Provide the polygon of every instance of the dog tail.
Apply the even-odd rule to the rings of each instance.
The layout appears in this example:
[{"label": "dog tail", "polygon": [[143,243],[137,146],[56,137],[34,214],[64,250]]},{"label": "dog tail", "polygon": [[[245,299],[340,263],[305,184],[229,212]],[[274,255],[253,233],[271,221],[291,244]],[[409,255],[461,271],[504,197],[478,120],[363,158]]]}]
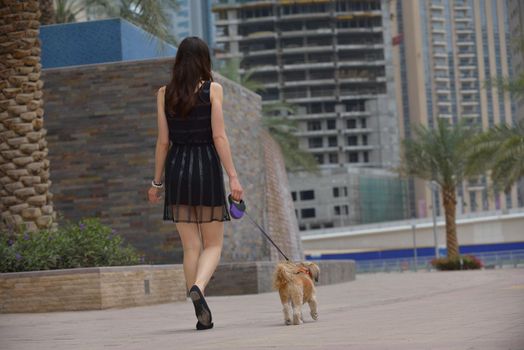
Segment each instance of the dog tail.
[{"label": "dog tail", "polygon": [[276,267],[273,278],[273,287],[275,290],[279,290],[286,286],[287,284],[291,282],[293,273],[294,273],[295,268],[284,263],[279,263]]}]

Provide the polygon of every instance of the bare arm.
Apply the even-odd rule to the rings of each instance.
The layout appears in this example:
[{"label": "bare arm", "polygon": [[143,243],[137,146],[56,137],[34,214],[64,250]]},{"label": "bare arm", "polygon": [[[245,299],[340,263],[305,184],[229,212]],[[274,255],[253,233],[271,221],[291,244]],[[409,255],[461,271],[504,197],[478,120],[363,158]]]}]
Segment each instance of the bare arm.
[{"label": "bare arm", "polygon": [[212,106],[211,111],[211,119],[213,138],[214,144],[220,157],[220,159],[229,177],[229,178],[238,177],[234,165],[231,154],[229,141],[225,131],[225,127],[223,117],[222,103],[223,99],[223,89],[221,85],[215,82],[211,82],[210,97]]},{"label": "bare arm", "polygon": [[156,145],[155,156],[155,172],[154,179],[156,183],[160,183],[162,178],[163,170],[164,172],[165,162],[166,158],[169,147],[169,132],[166,118],[164,108],[165,86],[160,88],[157,92],[157,115],[158,133]]}]

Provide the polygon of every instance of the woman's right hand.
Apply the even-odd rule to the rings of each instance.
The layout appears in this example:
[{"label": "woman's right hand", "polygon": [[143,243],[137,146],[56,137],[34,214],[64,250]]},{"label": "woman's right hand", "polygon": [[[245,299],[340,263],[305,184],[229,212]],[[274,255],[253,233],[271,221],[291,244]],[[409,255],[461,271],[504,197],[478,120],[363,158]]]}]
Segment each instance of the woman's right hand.
[{"label": "woman's right hand", "polygon": [[242,199],[243,195],[243,190],[242,186],[241,186],[237,176],[232,176],[234,177],[229,177],[229,180],[230,192],[233,199],[238,202]]}]

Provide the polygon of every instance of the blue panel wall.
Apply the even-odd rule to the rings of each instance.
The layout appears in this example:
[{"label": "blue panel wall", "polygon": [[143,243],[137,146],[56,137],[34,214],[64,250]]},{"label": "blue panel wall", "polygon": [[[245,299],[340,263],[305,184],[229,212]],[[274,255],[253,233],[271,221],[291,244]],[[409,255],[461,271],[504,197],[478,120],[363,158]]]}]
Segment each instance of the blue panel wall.
[{"label": "blue panel wall", "polygon": [[42,47],[42,64],[43,68],[48,68],[99,63],[105,62],[120,61],[122,57],[120,34],[120,19],[111,19],[107,20],[62,24],[40,26],[40,36]]},{"label": "blue panel wall", "polygon": [[122,60],[126,61],[129,60],[135,60],[159,57],[176,56],[176,48],[166,43],[165,42],[162,50],[159,45],[160,40],[155,37],[152,37],[149,33],[127,21],[123,20],[122,19],[121,24]]},{"label": "blue panel wall", "polygon": [[146,59],[176,55],[176,48],[165,43],[163,52],[158,50],[159,40],[138,27],[127,21],[119,18],[108,19],[75,23],[59,24],[40,26],[40,37],[42,45],[42,61],[43,68],[50,68],[121,61]]},{"label": "blue panel wall", "polygon": [[[307,260],[332,260],[343,259],[364,260],[382,259],[401,258],[409,258],[413,257],[414,249],[397,249],[393,250],[371,251],[352,253],[345,253],[323,254],[320,256],[305,255]],[[461,254],[472,254],[484,252],[497,252],[513,250],[520,250],[524,249],[524,242],[509,242],[507,243],[481,244],[475,245],[464,245],[459,248]],[[433,257],[435,252],[433,247],[421,247],[417,248],[417,257]]]}]

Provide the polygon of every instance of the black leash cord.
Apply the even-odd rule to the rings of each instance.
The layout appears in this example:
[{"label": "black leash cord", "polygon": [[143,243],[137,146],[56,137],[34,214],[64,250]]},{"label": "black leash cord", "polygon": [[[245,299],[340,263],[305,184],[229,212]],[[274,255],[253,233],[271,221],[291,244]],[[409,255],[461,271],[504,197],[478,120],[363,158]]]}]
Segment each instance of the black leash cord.
[{"label": "black leash cord", "polygon": [[260,225],[256,222],[244,211],[244,212],[249,218],[261,231],[268,239],[273,245],[287,261],[291,261],[289,259],[281,250],[273,241],[269,235],[262,229]]}]

